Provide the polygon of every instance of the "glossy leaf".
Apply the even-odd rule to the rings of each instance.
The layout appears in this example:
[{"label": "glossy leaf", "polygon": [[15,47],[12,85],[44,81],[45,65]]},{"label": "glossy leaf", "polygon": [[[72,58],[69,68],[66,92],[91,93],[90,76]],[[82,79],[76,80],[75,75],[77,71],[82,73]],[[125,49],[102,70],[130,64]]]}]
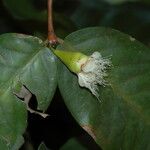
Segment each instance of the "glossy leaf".
[{"label": "glossy leaf", "polygon": [[47,108],[50,103],[56,88],[56,71],[57,71],[55,62],[55,58],[48,48],[46,48],[41,40],[35,37],[19,34],[4,34],[0,36],[0,70],[1,74],[0,79],[0,119],[1,117],[0,124],[0,144],[5,142],[8,148],[15,150],[19,148],[23,141],[22,135],[25,130],[27,121],[26,108],[23,102],[17,99],[13,94],[19,91],[21,86],[24,85],[34,94],[36,95],[38,103],[38,108],[43,111],[47,109]]},{"label": "glossy leaf", "polygon": [[5,85],[6,87],[11,84],[21,83],[25,85],[32,93],[36,95],[38,102],[38,108],[42,110],[48,109],[47,108],[55,91],[57,81],[56,80],[56,75],[57,69],[54,56],[50,50],[44,46],[44,43],[39,39],[35,37],[19,34],[3,34],[5,35],[1,35],[0,39],[1,61],[2,62],[1,69],[3,72],[1,76],[1,80],[0,81],[1,85]]},{"label": "glossy leaf", "polygon": [[80,87],[77,80],[77,76],[73,74],[61,63],[59,65],[59,87],[62,95],[68,108],[74,117],[77,121],[93,138],[100,146],[104,150],[118,150],[123,149],[142,150],[140,149],[148,150],[150,147],[149,137],[150,133],[150,109],[149,111],[150,103],[150,96],[149,92],[150,88],[150,74],[149,70],[150,66],[150,50],[145,46],[131,37],[118,31],[106,28],[94,27],[96,28],[89,28],[77,31],[69,35],[65,40],[65,44],[61,45],[59,49],[71,50],[80,51],[90,56],[94,51],[99,51],[103,57],[111,57],[113,67],[109,71],[109,76],[107,79],[111,86],[103,87],[99,87],[99,91],[101,103],[91,94],[89,90]]}]

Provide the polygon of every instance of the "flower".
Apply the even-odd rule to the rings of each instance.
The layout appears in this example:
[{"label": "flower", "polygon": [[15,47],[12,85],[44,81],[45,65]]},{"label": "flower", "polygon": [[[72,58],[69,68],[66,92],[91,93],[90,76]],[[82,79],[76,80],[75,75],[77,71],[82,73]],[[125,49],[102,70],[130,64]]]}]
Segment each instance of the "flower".
[{"label": "flower", "polygon": [[102,58],[101,54],[98,52],[94,52],[88,59],[81,67],[81,70],[78,74],[77,72],[78,78],[79,86],[88,88],[92,93],[94,95],[98,98],[99,97],[98,90],[98,85],[102,85],[103,86],[107,85],[105,78],[108,74],[106,72],[108,67],[112,65],[111,64],[110,59]]},{"label": "flower", "polygon": [[77,74],[78,78],[79,85],[82,87],[88,88],[91,92],[94,95],[98,98],[99,98],[98,89],[98,85],[102,85],[103,86],[108,85],[108,84],[104,78],[108,76],[107,71],[108,67],[112,66],[111,65],[111,63],[110,59],[106,58],[103,58],[100,53],[96,51],[91,56],[87,56],[82,53],[78,52],[74,52],[66,51],[55,50],[54,52],[61,60],[70,70],[71,71]]}]

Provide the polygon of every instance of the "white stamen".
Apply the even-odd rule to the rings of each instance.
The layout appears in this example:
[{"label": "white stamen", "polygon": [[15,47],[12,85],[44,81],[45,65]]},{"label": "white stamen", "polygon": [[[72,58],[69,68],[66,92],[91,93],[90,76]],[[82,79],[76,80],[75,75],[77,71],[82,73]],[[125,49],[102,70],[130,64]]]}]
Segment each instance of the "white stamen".
[{"label": "white stamen", "polygon": [[99,97],[98,90],[98,84],[103,86],[107,85],[107,81],[106,83],[105,78],[107,75],[107,73],[106,72],[108,67],[112,65],[111,64],[110,59],[102,58],[101,54],[98,52],[94,52],[89,58],[83,66],[82,64],[81,72],[77,74],[78,76],[78,80],[79,84],[81,87],[85,87],[89,89],[92,93],[94,95],[98,98]]}]

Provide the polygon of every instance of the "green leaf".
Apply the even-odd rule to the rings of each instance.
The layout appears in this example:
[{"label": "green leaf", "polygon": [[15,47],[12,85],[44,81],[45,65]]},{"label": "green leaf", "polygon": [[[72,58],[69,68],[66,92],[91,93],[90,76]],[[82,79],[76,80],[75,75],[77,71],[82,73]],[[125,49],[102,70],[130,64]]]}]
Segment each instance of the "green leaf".
[{"label": "green leaf", "polygon": [[24,132],[26,127],[27,117],[25,106],[21,101],[18,101],[18,100],[12,93],[11,87],[8,87],[8,89],[2,88],[2,85],[0,88],[0,119],[1,117],[0,124],[0,147],[4,150],[10,149],[15,150],[16,150],[23,144],[23,140],[24,141],[22,136]]},{"label": "green leaf", "polygon": [[17,99],[13,93],[19,91],[21,85],[25,85],[32,93],[36,95],[38,103],[38,108],[42,110],[46,110],[52,99],[57,84],[56,79],[56,74],[57,70],[56,67],[55,58],[48,48],[44,47],[43,42],[39,39],[35,37],[19,34],[4,34],[0,36],[0,70],[1,74],[0,79],[0,119],[1,117],[0,126],[0,144],[6,142],[8,148],[15,150],[19,148],[23,141],[22,135],[25,131],[27,119],[26,109],[24,103]]},{"label": "green leaf", "polygon": [[35,37],[19,34],[5,34],[0,36],[0,52],[1,64],[0,68],[3,72],[0,79],[1,86],[3,86],[7,88],[13,83],[16,89],[16,84],[20,84],[21,83],[27,87],[32,93],[36,95],[38,102],[38,108],[42,110],[46,110],[54,94],[57,83],[56,79],[57,77],[56,72],[57,74],[57,67],[55,61],[55,57],[51,51],[47,48],[45,46],[43,42],[39,39]]},{"label": "green leaf", "polygon": [[5,150],[9,149],[7,147],[7,143],[4,139],[0,139],[0,143],[1,149]]},{"label": "green leaf", "polygon": [[47,14],[46,11],[40,11],[34,6],[32,1],[30,0],[12,0],[14,1],[7,0],[3,0],[3,2],[6,7],[15,18],[24,20],[24,19],[41,21],[46,20],[47,15],[45,14]]},{"label": "green leaf", "polygon": [[82,52],[90,56],[94,51],[99,51],[103,57],[111,57],[111,59],[113,66],[109,72],[108,80],[111,86],[103,87],[99,87],[99,91],[101,103],[91,94],[89,90],[80,87],[77,80],[77,76],[69,71],[65,66],[60,63],[59,68],[59,87],[62,95],[68,108],[81,127],[86,130],[101,147],[105,150],[121,150],[119,149],[128,150],[130,149],[135,150],[148,150],[150,147],[149,137],[150,133],[150,100],[150,92],[149,94],[150,86],[150,50],[145,46],[141,43],[137,41],[132,37],[115,30],[107,28],[94,27],[77,31],[69,35],[65,40],[64,44],[59,47],[59,49],[71,50],[71,49]]},{"label": "green leaf", "polygon": [[80,142],[80,141],[75,138],[71,138],[59,149],[62,150],[86,150],[88,149],[84,147]]}]

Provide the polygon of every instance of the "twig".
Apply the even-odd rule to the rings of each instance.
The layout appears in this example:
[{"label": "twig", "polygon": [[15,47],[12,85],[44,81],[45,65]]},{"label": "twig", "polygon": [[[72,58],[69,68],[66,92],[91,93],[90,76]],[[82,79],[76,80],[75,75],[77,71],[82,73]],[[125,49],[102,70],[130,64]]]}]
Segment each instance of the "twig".
[{"label": "twig", "polygon": [[47,0],[48,4],[47,2],[48,10],[48,41],[50,45],[54,45],[58,43],[58,41],[57,37],[54,32],[53,24],[52,11],[52,0]]}]

